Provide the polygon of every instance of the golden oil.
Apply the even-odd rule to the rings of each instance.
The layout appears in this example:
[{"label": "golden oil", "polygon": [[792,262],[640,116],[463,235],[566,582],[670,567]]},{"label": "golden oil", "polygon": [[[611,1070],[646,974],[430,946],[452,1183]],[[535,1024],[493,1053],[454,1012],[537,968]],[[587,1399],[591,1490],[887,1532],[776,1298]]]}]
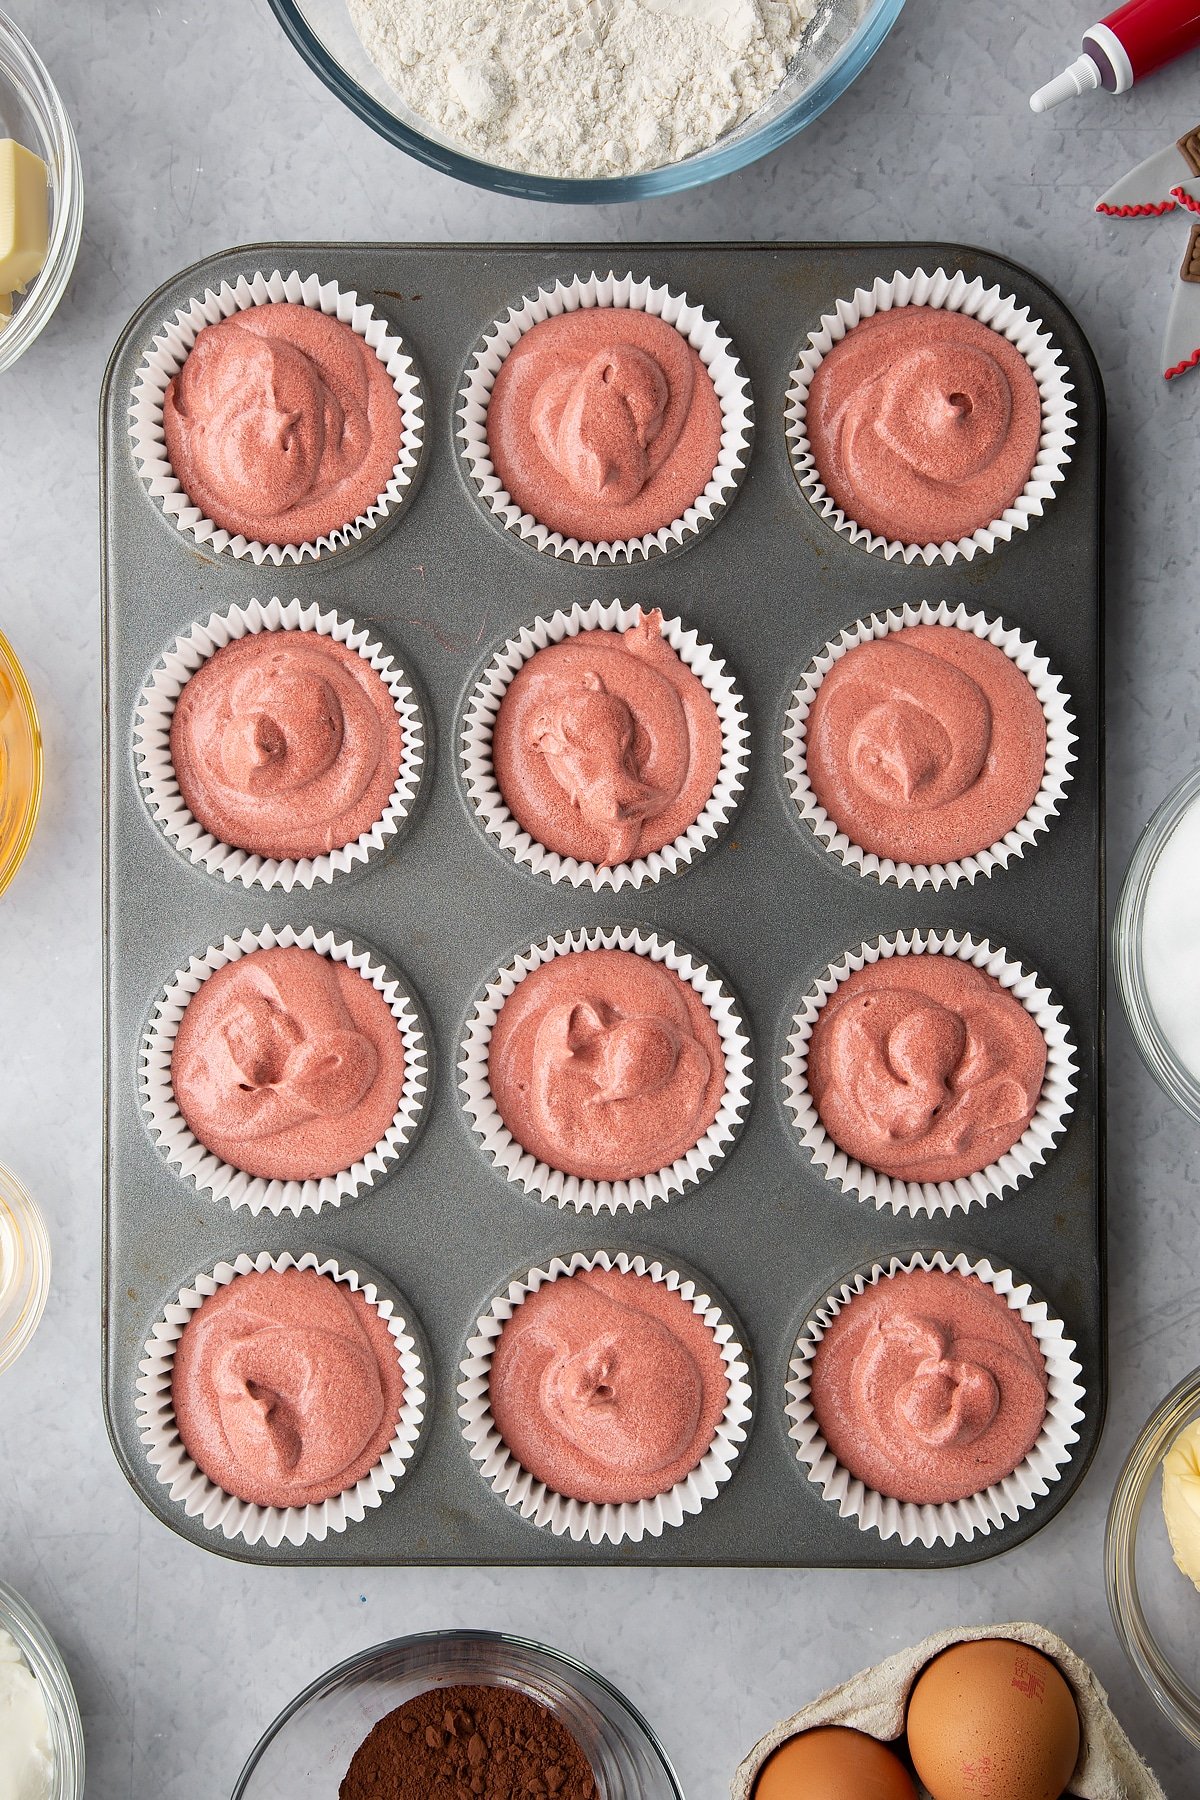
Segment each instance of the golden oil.
[{"label": "golden oil", "polygon": [[42,740],[35,704],[25,675],[7,639],[0,632],[0,894],[5,889],[24,856],[36,822],[42,789]]}]

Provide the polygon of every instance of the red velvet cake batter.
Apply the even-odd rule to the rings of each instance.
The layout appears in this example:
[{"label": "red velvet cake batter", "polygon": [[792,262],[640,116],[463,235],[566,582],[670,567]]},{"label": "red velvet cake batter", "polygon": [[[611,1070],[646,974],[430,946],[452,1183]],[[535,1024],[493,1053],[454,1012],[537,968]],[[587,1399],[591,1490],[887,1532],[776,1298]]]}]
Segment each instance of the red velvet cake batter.
[{"label": "red velvet cake batter", "polygon": [[504,1328],[494,1350],[489,1385],[490,1408],[503,1441],[521,1466],[559,1494],[584,1501],[620,1503],[646,1500],[673,1487],[699,1463],[709,1448],[725,1408],[728,1384],[720,1349],[710,1329],[681,1296],[649,1276],[594,1269],[548,1282],[522,1302]]},{"label": "red velvet cake batter", "polygon": [[255,951],[216,970],[189,1000],[178,1027],[171,1063],[172,1086],[183,1118],[201,1144],[235,1168],[264,1178],[301,1181],[332,1175],[356,1163],[384,1136],[395,1116],[405,1081],[404,1042],[384,995],[355,970],[309,948],[275,948]]},{"label": "red velvet cake batter", "polygon": [[1030,1328],[999,1294],[973,1275],[916,1270],[883,1278],[841,1308],[822,1338],[813,1362],[811,1391],[815,1420],[839,1463],[879,1494],[919,1505],[962,1500],[1010,1474],[1025,1458],[1040,1434],[1046,1411],[1047,1386],[1044,1360]]},{"label": "red velvet cake batter", "polygon": [[850,974],[819,1012],[811,1037],[807,1079],[821,1122],[836,1146],[872,1170],[910,1181],[951,1181],[981,1170],[1007,1152],[1026,1130],[1040,1099],[1046,1061],[1046,1040],[1032,1015],[994,977],[951,954],[925,953],[887,957]]},{"label": "red velvet cake batter", "polygon": [[663,638],[661,614],[655,611],[624,632],[589,630],[537,651],[518,672],[504,695],[493,729],[492,761],[502,796],[517,821],[538,842],[561,855],[607,867],[643,857],[671,843],[693,824],[710,799],[720,766],[723,736],[716,707],[704,686]]},{"label": "red velvet cake batter", "polygon": [[807,433],[822,484],[848,517],[886,539],[918,544],[966,538],[1001,515],[1021,495],[1036,461],[1041,432],[1041,403],[1037,382],[1021,353],[1004,336],[963,313],[912,305],[873,314],[856,325],[825,356],[812,379],[807,402]]},{"label": "red velvet cake batter", "polygon": [[386,1323],[362,1295],[317,1271],[292,1269],[242,1274],[204,1300],[187,1324],[174,1354],[172,1402],[183,1447],[207,1476],[225,1491],[254,1505],[288,1507],[318,1503],[355,1485],[380,1459],[394,1436],[405,1394],[395,1343]]},{"label": "red velvet cake batter", "polygon": [[492,466],[515,503],[547,527],[583,541],[616,541],[653,533],[675,521],[703,493],[718,463],[722,431],[721,407],[711,377],[697,352],[673,326],[641,310],[598,306],[550,317],[524,333],[500,367],[488,406],[487,434]]},{"label": "red velvet cake batter", "polygon": [[352,842],[381,819],[401,766],[402,734],[392,697],[378,673],[356,652],[326,636],[300,631],[270,631],[244,637],[221,648],[194,673],[179,695],[171,725],[171,755],[182,798],[198,822],[223,842],[269,858],[313,858]]},{"label": "red velvet cake batter", "polygon": [[402,409],[390,376],[372,348],[342,321],[301,304],[274,303],[248,308],[203,329],[164,397],[164,434],[170,464],[188,497],[218,526],[253,540],[284,545],[308,543],[353,521],[382,495],[398,461],[403,430]]},{"label": "red velvet cake batter", "polygon": [[725,1067],[719,1031],[700,995],[667,966],[631,951],[596,949],[560,955],[527,975],[503,1004],[492,1033],[488,1065],[490,1087],[501,1117],[517,1143],[554,1169],[596,1180],[633,1179],[669,1165],[699,1141],[718,1114],[725,1083]]},{"label": "red velvet cake batter", "polygon": [[839,829],[864,850],[902,862],[926,865],[967,857],[1001,840],[1026,815],[1041,786],[1046,756],[1046,719],[1036,692],[1018,666],[998,646],[954,626],[918,625],[860,644],[835,663],[817,689],[807,723],[806,763],[813,794]]}]

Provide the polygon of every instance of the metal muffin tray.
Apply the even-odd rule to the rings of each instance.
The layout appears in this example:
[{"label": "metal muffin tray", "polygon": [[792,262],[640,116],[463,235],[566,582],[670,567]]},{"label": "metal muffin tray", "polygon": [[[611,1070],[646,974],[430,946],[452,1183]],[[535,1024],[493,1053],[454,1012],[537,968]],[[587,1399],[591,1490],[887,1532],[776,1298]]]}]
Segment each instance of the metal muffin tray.
[{"label": "metal muffin tray", "polygon": [[[1098,373],[1078,325],[1052,292],[1021,268],[973,248],[923,244],[526,246],[268,244],[227,251],[178,274],[139,308],[116,345],[104,384],[101,416],[106,725],[105,803],[106,1061],[104,1380],[107,1422],[117,1456],[145,1505],[181,1535],[225,1555],[275,1563],[409,1563],[946,1566],[978,1561],[1023,1542],[1066,1503],[1094,1454],[1105,1406],[1101,483],[1105,410]],[[872,1258],[919,1248],[982,1253],[1030,1278],[1077,1339],[1087,1392],[1079,1440],[1062,1479],[1015,1523],[955,1547],[900,1546],[841,1518],[805,1475],[786,1432],[784,1381],[798,1327],[831,1285]],[[396,526],[326,560],[278,569],[205,553],[166,522],[141,483],[128,440],[129,395],[146,346],[176,308],[224,280],[276,269],[318,273],[360,293],[405,337],[426,385],[426,447],[420,489]],[[431,1403],[423,1443],[397,1490],[363,1521],[321,1543],[249,1549],[187,1519],[154,1476],[137,1433],[135,1383],[147,1333],[182,1284],[237,1253],[314,1249],[380,1275],[410,1301],[431,1351]],[[453,433],[463,370],[482,331],[539,285],[613,267],[685,291],[730,333],[752,384],[757,425],[747,475],[726,515],[687,549],[630,566],[580,566],[536,552],[496,526],[465,479]],[[708,1277],[746,1329],[756,1416],[731,1480],[694,1518],[636,1546],[577,1543],[525,1521],[490,1489],[469,1456],[457,1415],[458,1366],[476,1318],[510,1278],[563,1252],[637,1249]],[[131,726],[142,682],[178,632],[215,610],[274,595],[314,600],[373,629],[406,669],[426,705],[431,750],[417,815],[397,846],[351,876],[288,894],[227,884],[184,861],[147,813],[136,778]],[[1043,319],[1064,354],[1076,392],[1077,434],[1068,478],[1040,521],[972,564],[902,566],[848,543],[820,518],[797,487],[784,442],[784,390],[808,333],[839,298],[896,270],[940,267],[997,282]],[[406,972],[431,1021],[433,1090],[425,1125],[396,1172],[337,1209],[281,1219],[216,1203],[168,1167],[142,1120],[138,1048],[161,986],[195,951],[262,924],[336,927]],[[462,1108],[455,1064],[473,998],[506,958],[553,933],[607,923],[643,924],[701,951],[738,994],[751,1035],[756,1075],[743,1134],[709,1179],[671,1202],[614,1218],[566,1211],[524,1193],[487,1162]],[[752,750],[747,788],[729,830],[680,876],[640,890],[596,895],[528,873],[482,833],[464,792],[458,750],[465,700],[494,650],[535,616],[599,598],[659,607],[694,627],[732,664],[749,707]],[[1033,1178],[986,1207],[931,1221],[878,1209],[838,1190],[801,1149],[782,1102],[782,1052],[796,1002],[831,961],[866,939],[917,927],[969,929],[1036,970],[1066,1008],[1080,1069],[1068,1130]],[[1079,741],[1063,812],[1024,858],[976,885],[921,893],[846,871],[800,820],[784,780],[782,722],[793,687],[814,653],[843,627],[871,612],[925,599],[986,610],[1034,637],[1071,693]]]}]

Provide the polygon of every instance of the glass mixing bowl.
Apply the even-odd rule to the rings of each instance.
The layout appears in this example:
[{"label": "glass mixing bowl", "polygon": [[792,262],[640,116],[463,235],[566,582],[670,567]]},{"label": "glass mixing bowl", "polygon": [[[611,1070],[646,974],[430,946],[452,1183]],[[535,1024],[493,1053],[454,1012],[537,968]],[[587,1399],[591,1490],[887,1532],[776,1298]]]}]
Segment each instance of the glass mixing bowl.
[{"label": "glass mixing bowl", "polygon": [[1137,1439],[1116,1484],[1106,1526],[1105,1565],[1109,1605],[1116,1630],[1126,1654],[1162,1711],[1188,1740],[1200,1747],[1200,1593],[1174,1563],[1161,1505],[1161,1467],[1164,1456],[1179,1433],[1200,1416],[1200,1373],[1198,1369],[1183,1380],[1153,1413]]},{"label": "glass mixing bowl", "polygon": [[393,144],[430,166],[464,181],[505,195],[568,204],[622,202],[676,192],[734,171],[777,149],[825,111],[854,81],[883,42],[903,7],[904,0],[820,0],[800,52],[782,86],[767,104],[713,146],[678,163],[627,176],[576,180],[519,172],[475,159],[407,106],[370,61],[352,26],[344,0],[269,0],[289,39],[316,74],[355,114]]},{"label": "glass mixing bowl", "polygon": [[49,75],[33,47],[6,13],[0,10],[0,137],[12,137],[40,156],[48,167],[50,216],[48,257],[41,271],[24,295],[17,297],[11,322],[0,334],[0,372],[12,366],[37,338],[59,303],[73,269],[81,239],[83,211],[82,168],[73,129]]},{"label": "glass mixing bowl", "polygon": [[1200,1124],[1200,1082],[1180,1058],[1159,1021],[1147,991],[1142,938],[1148,891],[1160,857],[1181,820],[1200,797],[1200,769],[1177,786],[1152,816],[1135,846],[1118,898],[1112,931],[1112,955],[1118,990],[1138,1048],[1163,1090],[1196,1121]]},{"label": "glass mixing bowl", "polygon": [[71,1681],[58,1649],[41,1621],[15,1591],[0,1581],[0,1628],[8,1632],[41,1686],[47,1712],[54,1763],[49,1800],[82,1800],[84,1793],[85,1755],[81,1717]]},{"label": "glass mixing bowl", "polygon": [[514,1686],[541,1703],[571,1731],[591,1764],[603,1800],[683,1800],[682,1791],[661,1746],[644,1720],[606,1680],[570,1657],[537,1643],[500,1633],[461,1630],[419,1634],[376,1646],[341,1663],[308,1687],[275,1720],[249,1758],[234,1791],[233,1800],[327,1800],[336,1790],[362,1740],[385,1714],[432,1687],[460,1684]]}]

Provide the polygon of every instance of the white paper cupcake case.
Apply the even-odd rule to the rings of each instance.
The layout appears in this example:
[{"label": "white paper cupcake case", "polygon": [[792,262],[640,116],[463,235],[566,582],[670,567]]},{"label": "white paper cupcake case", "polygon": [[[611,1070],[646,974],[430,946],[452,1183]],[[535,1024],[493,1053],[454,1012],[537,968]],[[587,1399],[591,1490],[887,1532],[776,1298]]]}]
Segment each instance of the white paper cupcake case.
[{"label": "white paper cupcake case", "polygon": [[[137,1426],[156,1477],[187,1515],[231,1540],[240,1535],[248,1545],[263,1543],[274,1548],[285,1542],[298,1546],[310,1539],[318,1542],[360,1520],[395,1489],[417,1447],[426,1408],[425,1375],[417,1345],[406,1321],[374,1285],[352,1269],[343,1270],[334,1259],[263,1252],[253,1258],[244,1253],[195,1278],[165,1310],[146,1343],[137,1384]],[[183,1446],[176,1423],[171,1392],[174,1355],[186,1324],[207,1298],[242,1274],[310,1268],[360,1293],[386,1323],[394,1341],[404,1380],[404,1396],[395,1434],[378,1463],[351,1488],[319,1504],[291,1508],[265,1507],[230,1496],[203,1473]]]},{"label": "white paper cupcake case", "polygon": [[[467,367],[460,397],[458,438],[466,471],[483,505],[500,524],[539,551],[580,562],[634,560],[681,547],[713,522],[730,502],[746,466],[753,427],[753,404],[748,381],[729,339],[699,306],[663,287],[609,271],[544,288],[509,311],[489,329]],[[712,378],[722,412],[722,438],[717,466],[703,491],[678,519],[657,531],[632,539],[595,542],[562,536],[520,509],[504,487],[492,464],[486,430],[487,413],[493,386],[502,363],[523,334],[549,317],[591,307],[633,308],[661,318],[676,328],[696,350]]]},{"label": "white paper cupcake case", "polygon": [[677,619],[664,619],[662,636],[704,686],[716,708],[722,729],[722,756],[713,792],[695,822],[671,843],[645,857],[607,867],[557,854],[539,843],[516,822],[501,793],[492,764],[493,727],[506,691],[520,668],[541,649],[588,631],[625,632],[647,615],[641,607],[598,601],[534,620],[492,658],[468,700],[461,737],[461,759],[468,795],[484,830],[521,865],[556,882],[598,891],[646,886],[683,869],[714,841],[736,808],[749,758],[749,731],[742,697],[723,661]]},{"label": "white paper cupcake case", "polygon": [[[265,603],[254,600],[197,623],[175,639],[143,687],[135,715],[134,742],[139,781],[146,804],[170,841],[194,864],[231,882],[290,891],[297,886],[307,889],[345,873],[386,847],[413,809],[426,757],[423,719],[407,677],[369,633],[350,620],[295,599],[286,604],[277,597]],[[180,793],[170,749],[170,733],[178,696],[195,671],[219,649],[246,636],[274,632],[307,632],[328,637],[354,651],[380,676],[392,698],[402,731],[402,754],[397,779],[380,818],[350,844],[313,858],[269,859],[229,845],[204,828],[190,812]]]},{"label": "white paper cupcake case", "polygon": [[[459,1415],[471,1456],[490,1487],[525,1519],[577,1542],[637,1543],[697,1514],[729,1478],[747,1434],[752,1399],[747,1356],[721,1306],[691,1279],[641,1255],[576,1252],[568,1258],[557,1257],[510,1284],[478,1321],[460,1368]],[[520,1466],[501,1438],[490,1410],[489,1383],[493,1352],[504,1326],[524,1300],[548,1282],[594,1268],[646,1275],[680,1295],[708,1325],[722,1353],[728,1384],[726,1407],[709,1449],[694,1469],[672,1488],[648,1501],[606,1504],[562,1497]]]},{"label": "white paper cupcake case", "polygon": [[[335,935],[332,929],[319,934],[310,926],[298,931],[288,925],[278,930],[267,926],[256,932],[248,929],[195,957],[172,977],[158,1000],[141,1045],[139,1083],[148,1128],[164,1158],[200,1190],[256,1214],[296,1214],[338,1204],[373,1184],[401,1156],[416,1134],[427,1101],[429,1047],[414,999],[398,978],[371,952]],[[254,951],[278,946],[308,948],[356,970],[385,997],[403,1040],[406,1078],[397,1111],[384,1137],[360,1160],[335,1175],[301,1181],[268,1180],[236,1169],[202,1146],[187,1125],[177,1105],[171,1080],[171,1059],[179,1023],[189,1000],[215,971]]]},{"label": "white paper cupcake case", "polygon": [[[134,456],[150,497],[160,502],[165,520],[209,550],[276,565],[329,555],[361,539],[396,512],[411,491],[423,444],[423,396],[416,370],[403,342],[354,290],[343,292],[336,282],[290,272],[286,277],[277,270],[268,277],[259,272],[196,298],[176,312],[154,339],[138,371],[130,403],[130,434]],[[264,544],[218,527],[186,494],[170,463],[165,446],[163,411],[166,391],[204,327],[260,304],[297,303],[340,319],[372,348],[391,378],[402,409],[403,427],[399,457],[384,491],[362,514],[330,533],[300,545]]]},{"label": "white paper cupcake case", "polygon": [[[847,953],[818,979],[794,1016],[783,1060],[784,1101],[802,1145],[810,1150],[814,1163],[845,1191],[882,1209],[932,1217],[984,1204],[1013,1187],[1044,1161],[1067,1123],[1077,1070],[1073,1048],[1061,1008],[1038,978],[1010,959],[1006,952],[961,932],[913,932],[882,938]],[[1041,1095],[1030,1125],[1009,1151],[979,1172],[949,1182],[907,1181],[872,1170],[836,1147],[821,1122],[807,1084],[808,1049],[816,1021],[827,1000],[850,974],[868,963],[906,954],[941,954],[956,956],[993,976],[1025,1006],[1046,1038],[1047,1060]]]},{"label": "white paper cupcake case", "polygon": [[[973,1262],[961,1253],[950,1258],[940,1251],[873,1263],[868,1271],[851,1274],[813,1310],[800,1333],[788,1371],[786,1412],[797,1458],[825,1498],[862,1530],[876,1530],[884,1540],[897,1536],[903,1544],[949,1544],[989,1534],[1033,1507],[1061,1475],[1078,1440],[1085,1391],[1074,1341],[1066,1336],[1065,1327],[1016,1275],[984,1258]],[[920,1505],[885,1497],[867,1486],[838,1463],[818,1427],[811,1405],[811,1373],[817,1347],[836,1314],[854,1297],[887,1276],[917,1269],[976,1276],[997,1292],[1030,1327],[1045,1360],[1048,1390],[1046,1419],[1031,1451],[1011,1474],[978,1493],[958,1502]]]},{"label": "white paper cupcake case", "polygon": [[[960,606],[921,604],[918,608],[908,605],[858,621],[824,646],[796,689],[786,715],[784,734],[784,763],[789,787],[800,814],[822,845],[857,873],[922,889],[971,883],[1020,858],[1058,813],[1070,780],[1076,742],[1070,698],[1035,644],[998,620]],[[1026,815],[1001,840],[970,856],[940,864],[914,865],[866,851],[836,825],[814,795],[807,769],[807,720],[823,680],[842,657],[862,644],[917,625],[942,625],[964,630],[999,647],[1027,677],[1042,706],[1046,722],[1046,756],[1041,785]]]},{"label": "white paper cupcake case", "polygon": [[[856,289],[851,300],[838,299],[835,312],[823,315],[791,377],[786,398],[786,435],[794,472],[804,493],[821,516],[852,543],[907,563],[950,564],[960,557],[969,561],[979,552],[989,553],[1041,515],[1065,477],[1074,441],[1074,390],[1059,351],[1044,325],[998,286],[986,287],[982,280],[938,269],[931,275],[920,269],[909,275],[897,271],[890,280],[877,279],[869,289]],[[1041,398],[1042,428],[1036,461],[1023,491],[1003,514],[967,537],[941,543],[909,544],[883,538],[848,517],[827,492],[821,480],[807,434],[806,413],[808,392],[817,369],[829,350],[865,317],[911,304],[962,312],[999,332],[1021,352],[1035,378]]]},{"label": "white paper cupcake case", "polygon": [[[632,926],[573,931],[533,946],[501,969],[491,980],[469,1016],[458,1065],[464,1107],[492,1162],[528,1193],[577,1211],[619,1213],[666,1200],[699,1182],[727,1153],[740,1129],[748,1101],[752,1067],[749,1043],[738,1004],[715,972],[673,941]],[[490,1090],[488,1060],[492,1031],[503,1004],[526,974],[559,956],[597,948],[630,950],[666,965],[701,996],[719,1032],[725,1064],[725,1086],[717,1116],[696,1145],[669,1165],[642,1177],[612,1182],[579,1177],[555,1170],[522,1148],[505,1126]]]}]

